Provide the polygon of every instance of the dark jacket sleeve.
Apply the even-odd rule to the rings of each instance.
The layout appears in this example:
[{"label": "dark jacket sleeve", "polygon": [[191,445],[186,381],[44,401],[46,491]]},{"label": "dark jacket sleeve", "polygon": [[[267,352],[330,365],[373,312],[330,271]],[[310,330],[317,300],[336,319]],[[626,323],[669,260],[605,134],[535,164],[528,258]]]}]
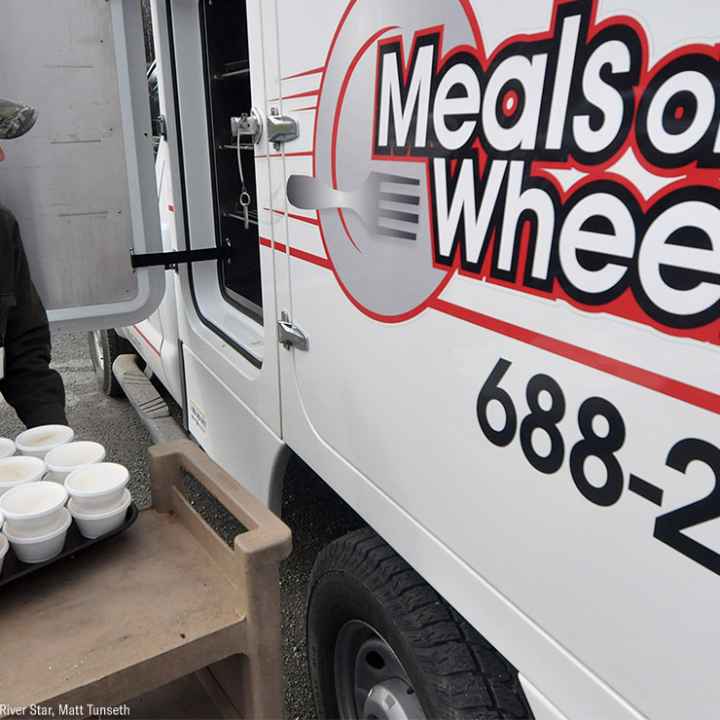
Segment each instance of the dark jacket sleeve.
[{"label": "dark jacket sleeve", "polygon": [[6,331],[4,340],[5,352],[5,377],[0,383],[0,391],[27,427],[49,424],[67,424],[65,412],[65,392],[61,376],[49,367],[51,356],[51,342],[48,322],[45,310],[31,278],[17,223],[10,213],[4,212],[0,224],[0,232],[7,235],[0,244],[4,252],[11,252],[11,258],[2,259],[15,271],[12,280],[15,303],[8,309]]}]

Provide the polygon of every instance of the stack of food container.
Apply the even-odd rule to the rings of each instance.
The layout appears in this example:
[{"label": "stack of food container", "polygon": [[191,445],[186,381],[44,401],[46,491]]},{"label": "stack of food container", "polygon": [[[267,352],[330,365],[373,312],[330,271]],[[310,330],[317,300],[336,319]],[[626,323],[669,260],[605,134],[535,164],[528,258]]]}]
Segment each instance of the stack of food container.
[{"label": "stack of food container", "polygon": [[31,429],[20,434],[15,441],[0,438],[0,557],[0,572],[10,546],[21,563],[45,563],[62,552],[70,526],[74,520],[81,535],[93,540],[120,527],[133,500],[126,487],[129,480],[129,471],[121,465],[105,462],[105,449],[100,443],[74,440],[74,431],[67,426],[51,425]]}]

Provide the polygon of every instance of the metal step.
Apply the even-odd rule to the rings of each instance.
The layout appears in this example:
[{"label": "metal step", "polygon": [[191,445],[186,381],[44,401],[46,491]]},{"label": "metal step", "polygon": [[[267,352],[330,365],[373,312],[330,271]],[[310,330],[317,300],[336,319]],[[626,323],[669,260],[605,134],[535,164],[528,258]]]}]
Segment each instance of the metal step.
[{"label": "metal step", "polygon": [[138,357],[132,353],[118,356],[113,364],[113,373],[152,438],[154,443],[168,442],[181,439],[187,439],[187,435],[176,421],[171,417],[167,403],[158,392],[155,387],[138,365]]}]

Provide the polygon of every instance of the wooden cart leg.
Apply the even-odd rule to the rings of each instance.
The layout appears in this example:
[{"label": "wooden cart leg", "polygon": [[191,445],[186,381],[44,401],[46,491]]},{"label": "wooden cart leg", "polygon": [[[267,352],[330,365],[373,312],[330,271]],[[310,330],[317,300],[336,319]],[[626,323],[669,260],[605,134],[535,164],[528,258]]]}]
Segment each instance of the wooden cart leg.
[{"label": "wooden cart leg", "polygon": [[171,512],[173,503],[172,494],[173,488],[177,483],[181,473],[181,466],[180,457],[176,450],[177,443],[159,446],[154,446],[149,449],[149,453],[151,461],[151,486],[152,506],[157,512],[164,513]]},{"label": "wooden cart leg", "polygon": [[255,568],[253,573],[254,583],[249,587],[248,600],[248,647],[251,660],[250,667],[252,698],[252,717],[271,719],[275,720],[282,717],[283,703],[283,681],[281,643],[281,628],[277,618],[281,618],[279,575],[277,562]]},{"label": "wooden cart leg", "polygon": [[[199,448],[189,441],[180,441],[150,448],[153,506],[160,512],[174,512],[219,564],[238,591],[238,610],[245,614],[244,637],[238,644],[236,653],[213,665],[201,677],[220,698],[227,712],[237,711],[238,716],[255,720],[277,720],[282,717],[283,687],[281,652],[279,564],[291,551],[291,538],[289,529],[255,498],[206,456]],[[180,491],[182,477],[186,472],[198,481],[243,524],[247,531],[236,535],[231,550],[194,511]]]},{"label": "wooden cart leg", "polygon": [[262,720],[277,720],[282,717],[283,681],[282,677],[281,632],[278,620],[280,609],[279,575],[276,562],[253,568],[249,576],[254,580],[248,586],[247,628],[245,657],[235,656],[209,667],[212,675],[241,717]]}]

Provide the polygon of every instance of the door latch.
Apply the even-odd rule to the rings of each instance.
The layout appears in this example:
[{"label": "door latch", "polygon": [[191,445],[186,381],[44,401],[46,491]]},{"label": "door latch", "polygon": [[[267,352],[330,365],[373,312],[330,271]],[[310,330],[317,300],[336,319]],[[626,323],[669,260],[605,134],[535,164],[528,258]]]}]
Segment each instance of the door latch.
[{"label": "door latch", "polygon": [[294,347],[298,350],[305,351],[309,351],[309,339],[301,329],[290,320],[287,311],[281,312],[281,319],[278,323],[278,334],[279,342],[288,350]]},{"label": "door latch", "polygon": [[271,113],[267,120],[268,134],[268,142],[272,143],[276,151],[280,150],[280,146],[285,143],[295,140],[299,137],[299,126],[296,120],[288,116],[279,115],[277,108],[272,108]]},{"label": "door latch", "polygon": [[[268,142],[272,144],[276,150],[280,150],[281,145],[299,138],[299,126],[296,120],[289,116],[279,115],[277,108],[272,108],[271,114],[267,119],[267,126]],[[258,144],[263,136],[263,120],[259,111],[254,108],[248,113],[243,113],[242,115],[230,118],[232,138],[251,137],[253,144]]]},{"label": "door latch", "polygon": [[231,117],[230,120],[232,137],[236,138],[245,136],[251,138],[254,144],[258,144],[262,138],[263,132],[263,123],[259,112],[254,108],[248,113],[244,113],[237,117]]}]

